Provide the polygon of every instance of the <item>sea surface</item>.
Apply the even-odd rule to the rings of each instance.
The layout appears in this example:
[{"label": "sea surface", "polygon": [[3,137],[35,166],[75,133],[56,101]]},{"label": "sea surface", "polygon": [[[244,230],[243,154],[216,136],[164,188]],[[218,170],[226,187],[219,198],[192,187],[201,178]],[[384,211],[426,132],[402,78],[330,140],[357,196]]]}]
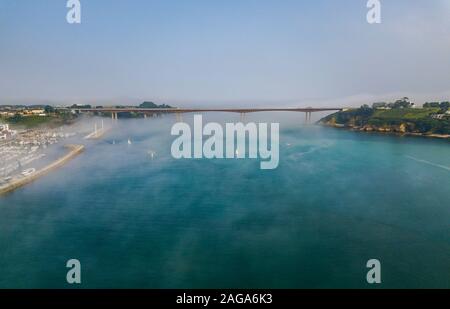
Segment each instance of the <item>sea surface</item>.
[{"label": "sea surface", "polygon": [[[280,164],[276,170],[260,170],[260,160],[174,160],[169,152],[174,138],[169,132],[176,119],[171,116],[141,120],[119,120],[108,134],[98,141],[79,140],[86,145],[86,151],[63,167],[5,197],[0,197],[0,288],[74,288],[66,282],[66,261],[77,258],[81,263],[81,288],[375,288],[366,282],[367,260],[378,259],[381,263],[382,284],[378,288],[450,288],[450,141],[355,132],[302,124],[304,114],[276,114],[247,115],[246,121],[280,122]],[[239,122],[239,115],[204,115],[204,121]],[[183,116],[185,121],[192,122],[192,116]]]}]

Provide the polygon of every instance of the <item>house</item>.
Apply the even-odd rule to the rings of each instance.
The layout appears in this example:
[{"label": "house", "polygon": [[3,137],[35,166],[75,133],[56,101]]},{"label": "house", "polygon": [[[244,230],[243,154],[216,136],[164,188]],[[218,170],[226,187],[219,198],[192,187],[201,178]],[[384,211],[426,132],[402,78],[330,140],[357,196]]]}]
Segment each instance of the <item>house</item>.
[{"label": "house", "polygon": [[32,113],[30,114],[37,115],[45,114],[45,110],[43,109],[32,109],[30,112]]},{"label": "house", "polygon": [[445,114],[433,114],[432,113],[431,118],[438,120],[440,120],[445,119],[443,118],[447,115]]},{"label": "house", "polygon": [[15,114],[15,113],[7,111],[1,111],[0,114],[0,116],[8,117],[16,115]]}]

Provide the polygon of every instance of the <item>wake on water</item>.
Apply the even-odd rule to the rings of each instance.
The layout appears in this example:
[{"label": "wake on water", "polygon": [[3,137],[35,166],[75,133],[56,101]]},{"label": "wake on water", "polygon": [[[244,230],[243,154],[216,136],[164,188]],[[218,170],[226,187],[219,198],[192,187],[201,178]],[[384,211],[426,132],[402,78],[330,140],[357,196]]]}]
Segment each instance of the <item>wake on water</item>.
[{"label": "wake on water", "polygon": [[406,157],[414,161],[422,163],[436,167],[449,171],[450,171],[450,167],[443,165],[435,163],[425,160],[417,158],[408,155],[404,157]]}]

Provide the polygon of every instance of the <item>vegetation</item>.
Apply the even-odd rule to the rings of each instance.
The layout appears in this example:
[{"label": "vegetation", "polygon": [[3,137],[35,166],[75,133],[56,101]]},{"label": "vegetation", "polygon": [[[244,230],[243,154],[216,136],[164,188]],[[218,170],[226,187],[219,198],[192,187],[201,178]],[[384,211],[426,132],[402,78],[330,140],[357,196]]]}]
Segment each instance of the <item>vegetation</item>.
[{"label": "vegetation", "polygon": [[1,120],[12,125],[13,126],[28,129],[39,127],[49,127],[51,128],[58,127],[62,125],[71,124],[75,120],[75,116],[69,113],[62,113],[56,112],[47,116],[29,115],[25,116],[17,113],[13,116],[9,117],[1,117]]},{"label": "vegetation", "polygon": [[171,106],[164,104],[158,105],[153,102],[150,102],[146,101],[139,105],[139,108],[172,108]]},{"label": "vegetation", "polygon": [[82,105],[74,104],[70,107],[73,108],[87,109],[91,109],[92,107],[93,106],[86,104],[88,105]]},{"label": "vegetation", "polygon": [[437,134],[446,135],[450,135],[450,115],[446,114],[448,107],[444,104],[438,103],[438,105],[433,104],[425,105],[428,107],[422,108],[394,108],[390,109],[380,108],[371,108],[365,105],[360,108],[343,111],[333,114],[322,119],[320,123],[328,125],[351,128],[366,131],[394,132],[403,133]]},{"label": "vegetation", "polygon": [[446,102],[428,102],[423,105],[424,108],[438,108],[446,110],[450,108],[450,102],[448,101],[444,101]]}]

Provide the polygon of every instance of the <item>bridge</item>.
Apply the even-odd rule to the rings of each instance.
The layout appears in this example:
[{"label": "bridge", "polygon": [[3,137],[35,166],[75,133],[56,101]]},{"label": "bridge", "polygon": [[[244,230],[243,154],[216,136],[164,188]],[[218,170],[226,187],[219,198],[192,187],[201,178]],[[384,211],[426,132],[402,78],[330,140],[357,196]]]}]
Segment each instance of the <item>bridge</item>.
[{"label": "bridge", "polygon": [[306,108],[147,108],[125,107],[112,107],[90,108],[74,108],[70,108],[70,110],[80,113],[111,113],[112,119],[118,119],[118,113],[143,113],[145,118],[148,114],[154,114],[173,113],[178,115],[186,113],[220,112],[240,113],[242,116],[248,113],[267,112],[298,112],[305,113],[306,121],[310,123],[312,113],[316,112],[339,111],[347,110],[349,108],[334,107],[314,108],[310,107]]}]

